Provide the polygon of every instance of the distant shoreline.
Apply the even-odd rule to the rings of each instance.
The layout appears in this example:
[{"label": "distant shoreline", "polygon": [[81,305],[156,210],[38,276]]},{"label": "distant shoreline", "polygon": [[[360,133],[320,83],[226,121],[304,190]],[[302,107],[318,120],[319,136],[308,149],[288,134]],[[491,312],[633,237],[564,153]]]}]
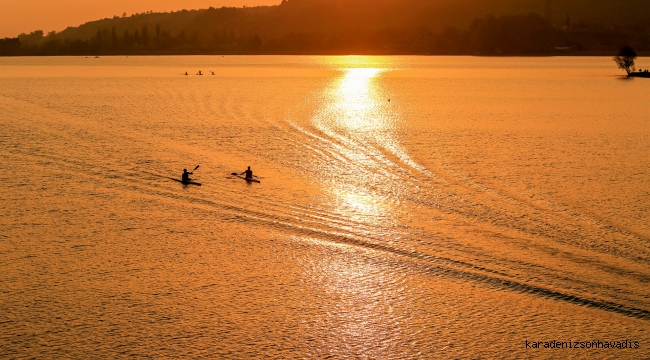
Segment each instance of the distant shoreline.
[{"label": "distant shoreline", "polygon": [[443,1],[419,0],[392,0],[386,1],[364,0],[337,1],[323,0],[282,0],[278,5],[247,7],[227,7],[161,12],[150,11],[95,20],[59,32],[36,30],[0,40],[0,56],[48,56],[52,55],[95,56],[252,55],[316,55],[329,56],[362,55],[388,56],[395,55],[510,57],[591,56],[612,56],[623,46],[629,45],[641,54],[650,54],[650,30],[640,24],[646,24],[650,3],[646,0],[630,0],[632,7],[622,7],[614,0],[592,1],[588,7],[568,4],[542,8],[542,0],[536,0],[527,6],[521,6],[521,0],[469,0],[461,5]]}]

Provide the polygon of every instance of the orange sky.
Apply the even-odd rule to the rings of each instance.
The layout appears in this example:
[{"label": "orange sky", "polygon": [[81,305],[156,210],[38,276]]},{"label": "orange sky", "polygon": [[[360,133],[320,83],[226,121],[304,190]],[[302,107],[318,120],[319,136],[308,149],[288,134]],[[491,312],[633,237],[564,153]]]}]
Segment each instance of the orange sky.
[{"label": "orange sky", "polygon": [[28,33],[35,30],[42,30],[48,32],[53,30],[60,31],[69,26],[77,26],[88,21],[120,15],[125,12],[129,15],[136,13],[152,10],[157,12],[186,9],[192,9],[227,6],[237,6],[272,5],[279,4],[282,0],[111,0],[107,1],[87,0],[0,0],[0,38],[9,37],[14,37],[21,33]]}]

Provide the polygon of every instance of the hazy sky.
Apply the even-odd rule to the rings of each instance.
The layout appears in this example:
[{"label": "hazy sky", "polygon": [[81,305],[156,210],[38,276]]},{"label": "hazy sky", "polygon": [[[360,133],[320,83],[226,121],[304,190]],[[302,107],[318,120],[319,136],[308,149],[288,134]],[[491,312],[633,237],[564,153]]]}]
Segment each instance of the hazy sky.
[{"label": "hazy sky", "polygon": [[157,12],[186,9],[192,9],[227,6],[237,6],[272,5],[279,4],[282,0],[110,0],[106,1],[88,0],[0,0],[0,38],[13,37],[23,32],[28,33],[35,30],[42,30],[48,32],[53,30],[60,31],[69,26],[77,26],[88,21],[109,17],[116,15],[120,16],[125,12],[129,15],[152,10]]}]

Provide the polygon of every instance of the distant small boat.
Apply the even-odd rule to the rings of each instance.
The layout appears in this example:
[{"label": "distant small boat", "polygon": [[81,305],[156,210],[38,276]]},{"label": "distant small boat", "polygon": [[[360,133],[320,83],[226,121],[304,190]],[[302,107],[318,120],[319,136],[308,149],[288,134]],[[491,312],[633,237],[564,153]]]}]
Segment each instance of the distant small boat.
[{"label": "distant small boat", "polygon": [[642,71],[640,72],[632,72],[627,76],[630,77],[635,77],[646,78],[650,78],[650,72],[646,71]]}]

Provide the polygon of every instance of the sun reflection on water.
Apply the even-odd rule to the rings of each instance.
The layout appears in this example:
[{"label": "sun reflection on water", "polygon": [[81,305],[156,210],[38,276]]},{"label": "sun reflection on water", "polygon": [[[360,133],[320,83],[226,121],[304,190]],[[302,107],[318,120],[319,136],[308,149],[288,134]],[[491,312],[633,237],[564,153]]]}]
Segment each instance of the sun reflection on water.
[{"label": "sun reflection on water", "polygon": [[[350,161],[346,163],[332,163],[330,170],[333,176],[331,180],[332,206],[337,213],[364,224],[378,224],[389,210],[379,195],[365,187],[370,183],[376,181],[374,171],[373,147],[379,139],[386,136],[389,126],[387,118],[379,103],[380,93],[376,87],[375,80],[385,69],[379,68],[354,68],[344,68],[344,73],[327,94],[327,102],[322,114],[314,119],[317,128],[331,138],[341,155]],[[342,179],[338,174],[352,170],[352,175]]]},{"label": "sun reflection on water", "polygon": [[381,203],[377,197],[370,194],[350,191],[342,191],[337,194],[336,205],[339,209],[346,209],[346,215],[353,220],[367,222],[374,222],[383,217],[385,212],[385,205]]},{"label": "sun reflection on water", "polygon": [[351,130],[359,130],[366,131],[377,130],[377,127],[380,123],[380,118],[376,116],[372,116],[377,107],[377,103],[375,90],[372,85],[372,81],[376,76],[382,72],[382,69],[372,68],[354,68],[347,70],[340,83],[334,91],[334,95],[335,101],[333,110],[341,115],[339,118],[339,124]]},{"label": "sun reflection on water", "polygon": [[[341,63],[344,59],[336,59],[343,71],[341,76],[324,95],[322,108],[311,119],[324,153],[332,154],[327,165],[316,170],[321,176],[324,190],[329,193],[327,207],[335,214],[354,227],[352,234],[367,237],[362,241],[375,242],[392,241],[381,238],[397,226],[396,213],[393,189],[401,186],[390,173],[395,166],[394,160],[399,157],[394,150],[401,148],[394,130],[398,116],[391,107],[378,79],[389,69],[354,63],[359,59],[351,58],[349,63]],[[387,283],[391,283],[394,279],[384,277],[369,267],[359,264],[357,251],[368,251],[351,246],[349,259],[331,264],[321,270],[327,274],[324,289],[354,311],[333,312],[331,321],[336,324],[338,342],[335,346],[352,350],[360,338],[366,343],[381,344],[387,333],[400,331],[400,322],[388,316],[380,320],[370,316],[372,312],[385,305],[381,291]]]}]

